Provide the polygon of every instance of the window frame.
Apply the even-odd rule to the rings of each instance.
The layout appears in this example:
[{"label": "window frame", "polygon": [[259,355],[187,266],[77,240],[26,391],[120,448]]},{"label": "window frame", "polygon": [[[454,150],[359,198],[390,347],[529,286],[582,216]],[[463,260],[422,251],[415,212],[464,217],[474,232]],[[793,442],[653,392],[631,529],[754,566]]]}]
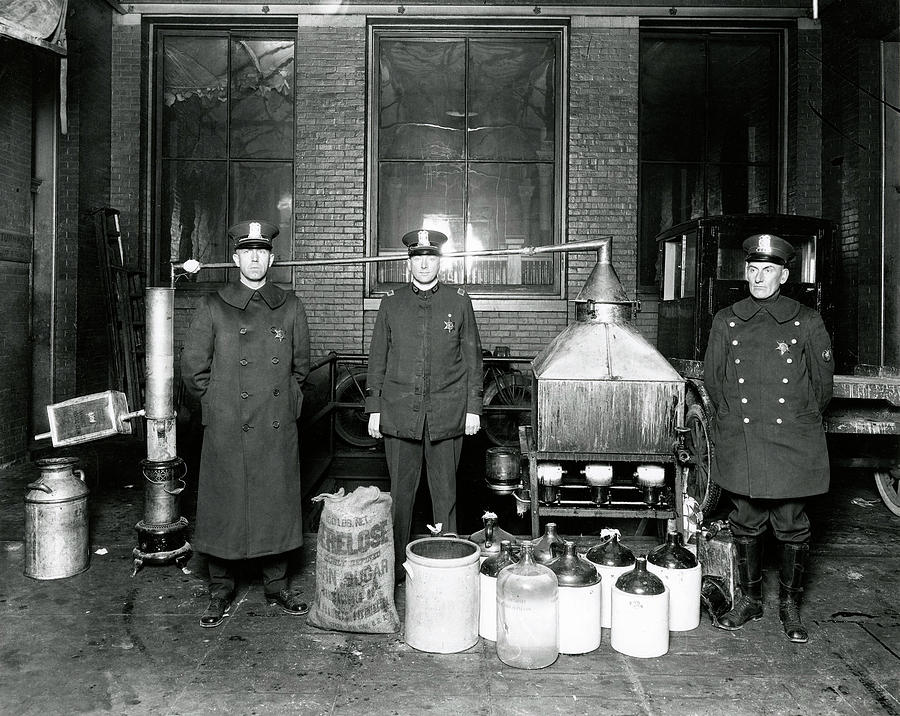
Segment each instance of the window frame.
[{"label": "window frame", "polygon": [[[658,159],[645,159],[641,141],[638,147],[638,210],[637,281],[640,291],[656,293],[661,276],[657,276],[655,283],[644,280],[649,268],[643,265],[644,257],[657,257],[657,247],[653,237],[644,236],[644,193],[643,188],[646,169],[654,168],[696,169],[702,179],[703,193],[703,215],[695,217],[683,217],[673,222],[672,227],[687,221],[724,215],[708,213],[712,172],[727,167],[751,167],[764,166],[769,169],[768,186],[769,215],[784,213],[785,197],[787,143],[788,139],[786,126],[787,106],[787,27],[780,23],[738,24],[703,24],[689,26],[650,21],[641,23],[639,41],[641,47],[647,37],[662,37],[674,39],[702,40],[707,48],[711,38],[753,36],[768,37],[775,55],[775,66],[771,72],[777,85],[771,91],[775,110],[769,120],[773,138],[773,147],[769,161],[731,162],[711,159],[709,155],[709,124],[705,126],[701,159],[690,160]],[[704,114],[709,115],[709,74],[710,52],[705,52],[704,100]],[[643,88],[639,86],[638,103],[643,106]],[[654,244],[649,251],[644,241]],[[642,68],[643,57],[638,58]]]},{"label": "window frame", "polygon": [[[568,144],[567,140],[568,104],[569,23],[562,21],[447,21],[374,19],[367,23],[366,161],[366,255],[370,257],[389,254],[378,254],[379,170],[379,89],[378,84],[380,60],[379,44],[382,39],[466,39],[475,37],[553,36],[557,47],[556,107],[553,173],[552,232],[552,246],[564,243],[566,231]],[[539,291],[533,286],[498,284],[496,290],[484,291],[482,285],[468,292],[482,305],[498,308],[508,307],[518,309],[527,304],[565,299],[567,259],[563,252],[554,252],[553,284],[543,291]],[[367,306],[378,302],[391,288],[391,284],[378,284],[378,265],[369,262],[365,268],[365,297]],[[465,157],[465,166],[485,161]],[[405,253],[397,251],[398,261],[406,258]]]},{"label": "window frame", "polygon": [[[162,195],[163,171],[162,111],[164,106],[163,93],[163,37],[223,37],[230,43],[234,35],[245,35],[264,40],[291,40],[294,44],[294,73],[293,118],[291,122],[291,145],[289,154],[291,169],[290,193],[293,205],[296,197],[297,158],[296,154],[297,134],[296,110],[299,99],[297,92],[297,28],[294,22],[277,18],[265,23],[238,18],[216,18],[204,20],[163,17],[146,24],[149,41],[149,81],[148,94],[152,102],[148,118],[150,142],[149,193],[148,223],[150,227],[148,242],[149,275],[154,285],[169,285],[172,276],[163,269],[172,261],[167,242],[163,243]],[[225,269],[225,278],[220,281],[191,282],[181,281],[173,283],[179,292],[205,294],[219,290],[238,276],[238,271],[235,267]],[[232,165],[241,162],[286,163],[287,159],[255,158],[234,158],[229,155],[220,161],[225,163],[226,214],[224,232],[230,224],[228,213],[230,206]],[[280,234],[277,257],[283,261],[294,259],[295,212],[291,210],[290,235]],[[280,268],[289,277],[284,281],[274,280],[273,283],[286,290],[292,290],[295,277],[294,266]],[[230,55],[229,56],[228,83],[229,103],[232,83]],[[226,255],[220,262],[225,263],[231,260],[231,255]],[[230,124],[230,113],[225,135]]]}]

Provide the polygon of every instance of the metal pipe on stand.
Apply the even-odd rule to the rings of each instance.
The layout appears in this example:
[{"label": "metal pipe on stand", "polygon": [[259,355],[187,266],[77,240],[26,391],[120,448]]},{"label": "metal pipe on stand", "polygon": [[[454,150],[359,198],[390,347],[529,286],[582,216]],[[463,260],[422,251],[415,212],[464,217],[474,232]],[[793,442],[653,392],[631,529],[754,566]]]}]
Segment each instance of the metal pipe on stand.
[{"label": "metal pipe on stand", "polygon": [[146,563],[163,564],[173,561],[182,569],[190,557],[192,548],[186,537],[188,522],[179,512],[179,496],[184,489],[186,469],[184,461],[176,455],[176,426],[174,404],[174,288],[149,287],[145,289],[146,336],[146,367],[145,408],[147,443],[147,458],[141,461],[142,473],[146,480],[144,518],[135,525],[138,536],[138,546],[133,550],[134,562],[132,577]]}]

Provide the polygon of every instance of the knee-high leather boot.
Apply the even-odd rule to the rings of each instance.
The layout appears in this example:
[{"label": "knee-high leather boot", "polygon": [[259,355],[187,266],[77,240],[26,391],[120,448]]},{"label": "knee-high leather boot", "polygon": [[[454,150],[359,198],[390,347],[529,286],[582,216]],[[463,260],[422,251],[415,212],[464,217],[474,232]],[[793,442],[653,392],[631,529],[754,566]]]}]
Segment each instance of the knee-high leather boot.
[{"label": "knee-high leather boot", "polygon": [[721,617],[716,626],[731,631],[740,629],[745,623],[751,620],[759,620],[763,614],[762,587],[762,539],[758,537],[735,536],[734,543],[737,558],[738,580],[742,594],[731,610]]},{"label": "knee-high leather boot", "polygon": [[793,643],[806,643],[808,639],[808,633],[801,621],[799,609],[809,551],[809,543],[796,544],[784,542],[783,547],[780,572],[779,614],[785,634]]}]

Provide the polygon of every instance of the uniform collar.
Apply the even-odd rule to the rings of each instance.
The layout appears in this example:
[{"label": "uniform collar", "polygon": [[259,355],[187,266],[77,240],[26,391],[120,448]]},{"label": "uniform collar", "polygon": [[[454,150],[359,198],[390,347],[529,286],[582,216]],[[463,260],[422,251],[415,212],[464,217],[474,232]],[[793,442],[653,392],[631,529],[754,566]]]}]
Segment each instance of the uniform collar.
[{"label": "uniform collar", "polygon": [[246,309],[255,292],[259,294],[271,310],[282,305],[286,299],[284,291],[271,282],[266,282],[261,288],[254,290],[239,282],[231,282],[218,291],[218,295],[229,305],[242,310]]},{"label": "uniform collar", "polygon": [[434,286],[426,291],[423,291],[417,287],[412,281],[409,285],[415,295],[422,294],[434,294],[440,289],[441,283],[437,281]]},{"label": "uniform collar", "polygon": [[780,294],[775,301],[767,302],[759,302],[750,297],[741,300],[732,305],[732,311],[740,319],[746,321],[752,318],[761,310],[767,310],[778,323],[784,323],[794,318],[799,313],[800,305],[797,301]]}]

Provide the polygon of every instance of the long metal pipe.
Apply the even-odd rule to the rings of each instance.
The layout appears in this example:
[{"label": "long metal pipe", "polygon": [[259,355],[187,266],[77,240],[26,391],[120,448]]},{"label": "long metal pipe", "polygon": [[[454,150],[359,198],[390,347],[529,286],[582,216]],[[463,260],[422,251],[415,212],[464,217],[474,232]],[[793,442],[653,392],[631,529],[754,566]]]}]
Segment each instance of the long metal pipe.
[{"label": "long metal pipe", "polygon": [[[494,249],[443,253],[441,258],[454,258],[511,255],[529,255],[549,253],[599,250],[608,245],[612,235],[608,235],[597,238],[554,245],[508,249]],[[403,253],[388,255],[351,257],[343,258],[324,258],[278,261],[274,262],[273,266],[300,266],[365,264],[406,260],[408,255]],[[188,271],[192,273],[205,269],[224,269],[236,267],[232,262],[218,262],[216,263],[199,264],[195,271]],[[173,288],[178,269],[184,271],[185,264],[190,262],[171,262],[171,279]]]},{"label": "long metal pipe", "polygon": [[153,461],[164,461],[176,458],[175,417],[173,393],[174,375],[174,343],[173,336],[174,314],[174,289],[148,286],[145,290],[146,320],[146,365],[145,406],[147,422],[147,458]]}]

